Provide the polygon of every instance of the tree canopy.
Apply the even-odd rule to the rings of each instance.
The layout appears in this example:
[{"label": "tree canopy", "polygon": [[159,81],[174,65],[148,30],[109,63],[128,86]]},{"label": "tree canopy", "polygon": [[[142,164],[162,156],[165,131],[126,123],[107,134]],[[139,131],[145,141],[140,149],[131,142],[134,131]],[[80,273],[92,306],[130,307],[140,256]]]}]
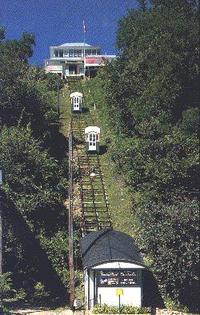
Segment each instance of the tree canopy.
[{"label": "tree canopy", "polygon": [[[59,132],[59,125],[57,107],[57,92],[64,84],[58,76],[47,74],[42,69],[28,65],[28,59],[32,56],[35,43],[34,35],[24,32],[20,40],[6,40],[4,28],[0,28],[0,148],[0,165],[5,176],[3,187],[4,195],[4,208],[8,210],[4,212],[4,270],[11,272],[15,288],[29,290],[31,296],[38,281],[46,281],[44,275],[44,268],[41,264],[45,265],[52,276],[55,272],[66,288],[67,268],[65,262],[67,253],[66,238],[67,213],[64,203],[66,197],[67,177],[67,166],[64,167],[65,159],[64,144],[62,155],[56,149],[60,142],[64,143],[66,139]],[[31,246],[36,252],[31,254]]]},{"label": "tree canopy", "polygon": [[[196,289],[197,279],[196,265],[197,261],[196,250],[198,243],[194,237],[198,223],[198,215],[196,210],[196,200],[199,194],[198,163],[199,156],[197,135],[198,129],[199,75],[198,62],[199,58],[198,9],[196,1],[176,1],[152,1],[148,3],[139,0],[139,9],[130,10],[128,14],[119,21],[117,36],[118,57],[101,74],[107,101],[103,106],[110,123],[115,133],[112,156],[117,166],[119,172],[123,173],[133,197],[133,209],[139,229],[138,241],[149,258],[149,262],[162,286],[163,293],[170,296],[178,302],[196,308],[197,300],[192,300],[186,288],[189,280]],[[188,262],[184,256],[186,252],[193,262]],[[172,221],[176,212],[176,224]],[[190,211],[194,212],[192,216],[187,217]],[[181,259],[181,264],[177,264],[177,260]],[[181,241],[174,241],[175,236]],[[182,249],[178,250],[181,243]],[[173,280],[171,273],[173,269]]]}]

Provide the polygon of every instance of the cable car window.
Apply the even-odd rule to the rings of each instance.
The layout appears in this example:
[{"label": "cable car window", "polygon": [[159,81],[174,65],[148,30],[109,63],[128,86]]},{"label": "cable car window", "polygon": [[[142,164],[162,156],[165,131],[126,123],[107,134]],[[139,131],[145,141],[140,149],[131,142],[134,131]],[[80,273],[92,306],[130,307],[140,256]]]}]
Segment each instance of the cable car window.
[{"label": "cable car window", "polygon": [[92,136],[94,135],[90,134],[89,136],[89,140],[92,141]]},{"label": "cable car window", "polygon": [[139,279],[139,275],[138,270],[125,270],[121,271],[117,270],[111,270],[107,271],[103,270],[105,271],[98,271],[97,276],[98,285],[101,286],[126,286],[133,286],[138,285]]},{"label": "cable car window", "polygon": [[93,146],[97,145],[96,144],[96,134],[93,134]]}]

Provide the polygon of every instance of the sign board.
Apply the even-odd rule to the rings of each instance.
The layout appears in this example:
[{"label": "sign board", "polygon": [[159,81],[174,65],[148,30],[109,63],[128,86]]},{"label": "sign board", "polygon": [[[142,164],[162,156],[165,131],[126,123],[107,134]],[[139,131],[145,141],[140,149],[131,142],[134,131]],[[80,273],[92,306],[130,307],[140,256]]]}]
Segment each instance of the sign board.
[{"label": "sign board", "polygon": [[123,295],[124,294],[123,289],[118,289],[120,288],[116,289],[116,295],[119,296]]},{"label": "sign board", "polygon": [[104,64],[104,59],[101,57],[86,57],[85,59],[85,63],[88,65],[94,65],[92,64],[99,65]]},{"label": "sign board", "polygon": [[62,71],[63,67],[62,65],[50,65],[46,67],[46,70],[51,71]]}]

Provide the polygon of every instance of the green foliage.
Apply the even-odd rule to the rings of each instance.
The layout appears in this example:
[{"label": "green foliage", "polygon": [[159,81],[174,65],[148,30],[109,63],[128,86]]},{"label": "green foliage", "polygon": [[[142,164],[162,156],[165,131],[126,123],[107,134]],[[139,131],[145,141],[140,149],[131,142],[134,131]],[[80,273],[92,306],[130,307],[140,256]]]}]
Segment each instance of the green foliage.
[{"label": "green foliage", "polygon": [[[67,257],[66,235],[67,215],[64,203],[66,196],[68,175],[65,160],[65,139],[59,132],[59,123],[56,103],[58,90],[62,88],[64,84],[58,76],[45,74],[44,70],[28,65],[28,58],[32,56],[35,43],[34,36],[28,33],[23,33],[20,40],[6,40],[4,36],[4,29],[0,28],[0,35],[0,153],[0,164],[3,169],[5,177],[3,188],[7,200],[12,202],[16,208],[11,218],[6,211],[3,219],[6,227],[4,231],[4,269],[13,272],[13,282],[18,293],[23,289],[25,293],[22,298],[30,297],[35,294],[42,295],[42,288],[37,287],[41,266],[37,256],[43,257],[49,265],[60,280],[67,285],[67,267],[62,260]],[[28,242],[33,244],[36,252],[32,254],[31,249],[27,246]],[[58,147],[60,151],[56,152]]]},{"label": "green foliage", "polygon": [[58,116],[56,104],[58,90],[62,88],[64,84],[58,76],[54,75],[45,74],[44,70],[28,65],[27,60],[32,54],[32,48],[34,44],[34,39],[32,35],[24,32],[20,41],[10,41],[2,40],[0,43],[0,65],[1,69],[0,78],[0,127],[6,124],[8,126],[26,126],[29,122],[35,137],[44,139],[50,132],[50,127],[53,125],[58,124]]},{"label": "green foliage", "polygon": [[27,294],[24,289],[21,288],[17,290],[15,297],[16,301],[18,301],[22,300],[23,301],[27,296]]},{"label": "green foliage", "polygon": [[2,298],[2,296],[4,297],[13,291],[13,286],[11,278],[11,273],[9,272],[5,273],[4,272],[1,276],[0,274],[0,292]]},{"label": "green foliage", "polygon": [[4,27],[0,27],[0,41],[4,40],[5,38],[5,31]]},{"label": "green foliage", "polygon": [[68,248],[67,244],[68,244],[67,234],[64,230],[58,230],[53,236],[49,237],[45,236],[44,232],[40,234],[40,238],[41,244],[47,254],[51,262],[53,267],[65,286],[67,285],[68,281],[68,271],[66,267]]},{"label": "green foliage", "polygon": [[199,225],[197,224],[199,217],[199,213],[198,202],[195,200],[182,200],[178,197],[171,205],[160,203],[150,202],[137,209],[137,215],[139,223],[139,229],[141,237],[138,240],[144,252],[152,258],[152,268],[164,293],[164,294],[169,291],[176,301],[180,301],[192,299],[194,304],[197,302],[198,280],[199,241]]},{"label": "green foliage", "polygon": [[49,293],[45,292],[45,288],[43,284],[41,282],[37,282],[34,287],[35,292],[34,293],[34,297],[38,299],[41,299],[39,298],[43,299],[43,298],[48,296],[48,294]]},{"label": "green foliage", "polygon": [[[96,304],[92,310],[92,313],[95,314],[119,314],[119,308],[116,306],[109,306],[105,304],[101,305],[101,306],[97,304],[97,306]],[[149,312],[150,311],[146,308],[135,307],[126,305],[121,305],[120,309],[120,313],[123,314],[148,314]]]},{"label": "green foliage", "polygon": [[183,307],[183,306],[179,304],[179,305],[176,304],[174,300],[173,300],[168,296],[166,297],[165,298],[165,305],[167,309],[171,310],[180,311],[185,313],[189,313],[189,309],[187,307]]},{"label": "green foliage", "polygon": [[[152,1],[152,6],[137,10],[132,10],[120,21],[117,36],[117,44],[119,51],[119,57],[104,69],[100,76],[106,95],[106,102],[101,104],[100,109],[115,134],[112,138],[110,148],[117,172],[122,175],[132,194],[133,200],[132,208],[138,228],[138,241],[157,278],[163,293],[171,297],[176,304],[185,304],[191,309],[198,308],[198,300],[196,295],[198,274],[197,269],[197,260],[198,240],[196,236],[199,219],[197,212],[197,202],[199,182],[198,173],[199,165],[198,136],[199,68],[198,70],[199,48],[198,25],[198,8],[192,1]],[[144,5],[144,1],[140,1],[140,5]]]},{"label": "green foliage", "polygon": [[1,42],[1,54],[2,52],[6,58],[6,55],[9,59],[9,57],[17,59],[27,63],[29,57],[31,57],[33,53],[33,46],[35,46],[35,39],[33,35],[29,33],[26,32],[22,33],[21,39],[17,40],[5,40],[5,33],[4,28],[1,27],[0,31],[1,37],[0,36]]},{"label": "green foliage", "polygon": [[[4,128],[0,134],[0,150],[2,153],[0,157],[0,163],[3,168],[5,174],[5,179],[4,190],[9,198],[13,201],[24,218],[30,229],[37,237],[48,256],[57,273],[62,278],[66,272],[66,267],[63,261],[67,251],[65,231],[66,223],[66,212],[63,203],[66,194],[67,180],[64,178],[68,176],[56,160],[49,156],[48,152],[41,148],[41,143],[33,138],[30,128],[25,129],[12,127],[13,128]],[[14,267],[15,258],[18,262],[18,268],[23,270],[23,273],[29,272],[28,263],[24,261],[24,251],[20,244],[19,240],[15,238],[12,225],[7,224],[7,233],[5,236],[5,252],[7,264],[7,268],[9,268],[10,255],[15,255],[10,265]],[[11,251],[12,245],[15,248]]]},{"label": "green foliage", "polygon": [[0,150],[2,153],[0,157],[0,163],[2,166],[6,175],[6,179],[4,189],[10,197],[17,205],[23,213],[33,211],[38,208],[50,205],[52,206],[58,203],[61,203],[64,196],[66,181],[60,179],[64,176],[63,169],[59,167],[58,162],[49,156],[47,151],[41,149],[41,143],[33,138],[30,128],[25,129],[12,127],[13,128],[3,128],[0,134]]}]

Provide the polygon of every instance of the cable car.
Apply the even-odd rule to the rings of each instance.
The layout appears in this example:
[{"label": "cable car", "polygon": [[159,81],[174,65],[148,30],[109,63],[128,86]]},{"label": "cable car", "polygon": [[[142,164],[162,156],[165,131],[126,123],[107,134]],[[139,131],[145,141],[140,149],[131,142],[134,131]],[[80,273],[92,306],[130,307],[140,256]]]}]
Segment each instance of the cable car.
[{"label": "cable car", "polygon": [[83,95],[82,93],[78,92],[74,92],[70,94],[72,109],[73,112],[80,112],[82,111]]},{"label": "cable car", "polygon": [[99,148],[100,132],[100,128],[96,126],[89,126],[85,128],[85,132],[86,150],[89,152],[95,152],[99,153]]}]

